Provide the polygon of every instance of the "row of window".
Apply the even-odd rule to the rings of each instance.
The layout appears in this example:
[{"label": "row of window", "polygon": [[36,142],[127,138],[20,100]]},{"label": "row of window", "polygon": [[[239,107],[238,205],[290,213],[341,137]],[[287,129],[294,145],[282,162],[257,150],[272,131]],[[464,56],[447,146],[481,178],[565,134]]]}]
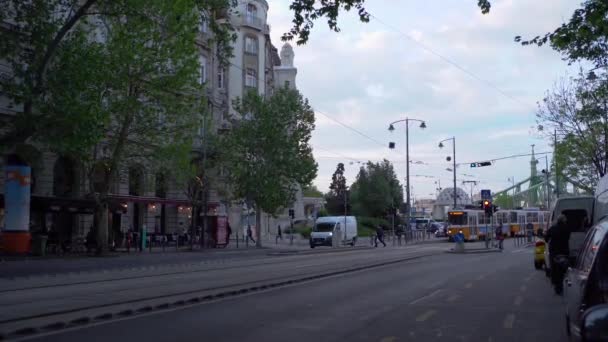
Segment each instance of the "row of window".
[{"label": "row of window", "polygon": [[[208,61],[206,56],[200,56],[200,62],[201,68],[200,73],[200,77],[199,81],[201,85],[207,83],[209,75],[208,74]],[[217,71],[216,80],[216,87],[219,89],[225,89],[225,69],[220,67]]]},{"label": "row of window", "polygon": [[[252,68],[245,68],[245,87],[257,87],[257,71]],[[201,67],[199,83],[204,84],[208,81],[208,76],[207,57],[201,55],[200,60]],[[225,85],[225,68],[220,68],[217,72],[217,83],[216,85],[218,89],[224,89]]]}]

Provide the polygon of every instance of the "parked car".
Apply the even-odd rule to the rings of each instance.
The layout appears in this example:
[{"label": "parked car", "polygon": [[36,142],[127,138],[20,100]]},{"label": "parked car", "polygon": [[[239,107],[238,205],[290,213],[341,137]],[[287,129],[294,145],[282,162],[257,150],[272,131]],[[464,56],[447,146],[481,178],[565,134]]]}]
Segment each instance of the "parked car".
[{"label": "parked car", "polygon": [[582,328],[584,321],[584,314],[587,308],[592,308],[597,305],[608,304],[608,218],[605,218],[591,229],[587,235],[576,263],[569,267],[564,280],[564,298],[566,306],[566,318],[567,330],[574,341],[583,341],[582,334]]},{"label": "parked car", "polygon": [[564,280],[564,299],[566,306],[566,325],[567,331],[573,341],[606,341],[608,329],[608,176],[604,176],[599,182],[595,192],[593,215],[594,226],[587,232],[576,261],[568,260],[564,261],[568,265],[560,265],[568,267]]}]

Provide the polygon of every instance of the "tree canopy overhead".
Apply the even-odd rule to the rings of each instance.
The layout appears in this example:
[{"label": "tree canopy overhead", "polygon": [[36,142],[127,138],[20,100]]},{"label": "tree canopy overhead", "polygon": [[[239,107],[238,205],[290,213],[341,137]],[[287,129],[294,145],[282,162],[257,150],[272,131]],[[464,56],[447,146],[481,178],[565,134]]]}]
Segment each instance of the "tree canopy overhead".
[{"label": "tree canopy overhead", "polygon": [[[243,98],[235,101],[235,109],[242,117],[233,127],[221,140],[223,148],[222,162],[228,173],[229,186],[233,199],[245,199],[248,205],[256,208],[256,233],[260,237],[261,211],[275,215],[279,210],[291,205],[300,186],[307,187],[317,175],[317,165],[312,154],[312,148],[309,143],[314,125],[314,112],[305,98],[296,90],[280,87],[267,99],[253,91],[248,92]],[[260,238],[256,243],[261,244]]]}]

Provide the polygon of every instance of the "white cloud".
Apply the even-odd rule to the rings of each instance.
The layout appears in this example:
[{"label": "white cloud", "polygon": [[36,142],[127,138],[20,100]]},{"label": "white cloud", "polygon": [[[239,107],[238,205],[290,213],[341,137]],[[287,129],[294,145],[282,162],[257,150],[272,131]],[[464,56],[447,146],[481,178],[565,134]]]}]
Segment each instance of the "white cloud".
[{"label": "white cloud", "polygon": [[[316,183],[323,189],[328,185],[337,162],[344,156],[360,159],[388,158],[393,161],[401,179],[405,176],[404,149],[404,127],[399,127],[391,136],[387,129],[388,123],[406,116],[427,120],[428,130],[420,132],[415,125],[410,126],[410,159],[425,161],[424,165],[411,165],[411,172],[436,176],[444,186],[452,182],[445,157],[451,153],[451,148],[438,149],[437,141],[450,136],[457,136],[458,163],[527,152],[533,142],[540,151],[543,142],[528,134],[528,127],[534,124],[535,103],[567,67],[558,54],[547,48],[523,47],[513,42],[513,37],[520,34],[526,37],[544,33],[558,26],[564,18],[568,18],[579,4],[570,0],[554,0],[549,8],[543,1],[494,0],[491,14],[481,15],[475,3],[449,2],[369,2],[371,12],[389,25],[397,27],[411,39],[376,21],[363,25],[350,13],[340,17],[340,33],[330,32],[322,20],[317,23],[306,46],[294,46],[299,86],[314,108],[360,131],[377,141],[372,141],[318,114],[316,130],[313,135],[313,144],[341,155],[318,151],[320,170]],[[473,173],[487,186],[500,187],[508,176],[524,178],[529,169],[524,158]],[[278,45],[277,37],[290,26],[291,14],[288,1],[276,1],[271,4],[270,22],[273,26],[273,41]],[[416,192],[427,193],[433,189],[433,182],[415,178]],[[396,141],[398,151],[390,151],[377,142]],[[347,172],[349,180],[353,180],[358,168],[348,165]],[[447,61],[424,49],[421,44],[450,59]],[[471,76],[448,62],[454,62],[476,76]],[[458,173],[472,173],[463,166],[458,168]],[[272,12],[276,5],[282,6],[280,11]]]},{"label": "white cloud", "polygon": [[497,131],[488,135],[487,136],[488,139],[492,140],[496,140],[505,138],[522,137],[527,137],[531,135],[531,132],[529,127],[525,127],[527,128],[519,128],[504,130]]},{"label": "white cloud", "polygon": [[387,48],[390,43],[392,39],[394,39],[388,31],[382,30],[366,32],[361,33],[358,38],[354,44],[355,48],[363,52],[372,51],[376,51],[381,50]]}]

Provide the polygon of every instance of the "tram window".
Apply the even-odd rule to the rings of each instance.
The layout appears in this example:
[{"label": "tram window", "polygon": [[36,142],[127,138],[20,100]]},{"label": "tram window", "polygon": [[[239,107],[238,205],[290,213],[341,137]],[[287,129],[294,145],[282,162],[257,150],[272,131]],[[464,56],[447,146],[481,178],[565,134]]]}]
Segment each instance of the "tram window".
[{"label": "tram window", "polygon": [[510,222],[513,223],[517,223],[518,221],[518,217],[517,212],[510,212]]},{"label": "tram window", "polygon": [[452,225],[464,225],[466,224],[468,220],[467,216],[469,216],[464,212],[449,212],[448,215],[448,222]]}]

